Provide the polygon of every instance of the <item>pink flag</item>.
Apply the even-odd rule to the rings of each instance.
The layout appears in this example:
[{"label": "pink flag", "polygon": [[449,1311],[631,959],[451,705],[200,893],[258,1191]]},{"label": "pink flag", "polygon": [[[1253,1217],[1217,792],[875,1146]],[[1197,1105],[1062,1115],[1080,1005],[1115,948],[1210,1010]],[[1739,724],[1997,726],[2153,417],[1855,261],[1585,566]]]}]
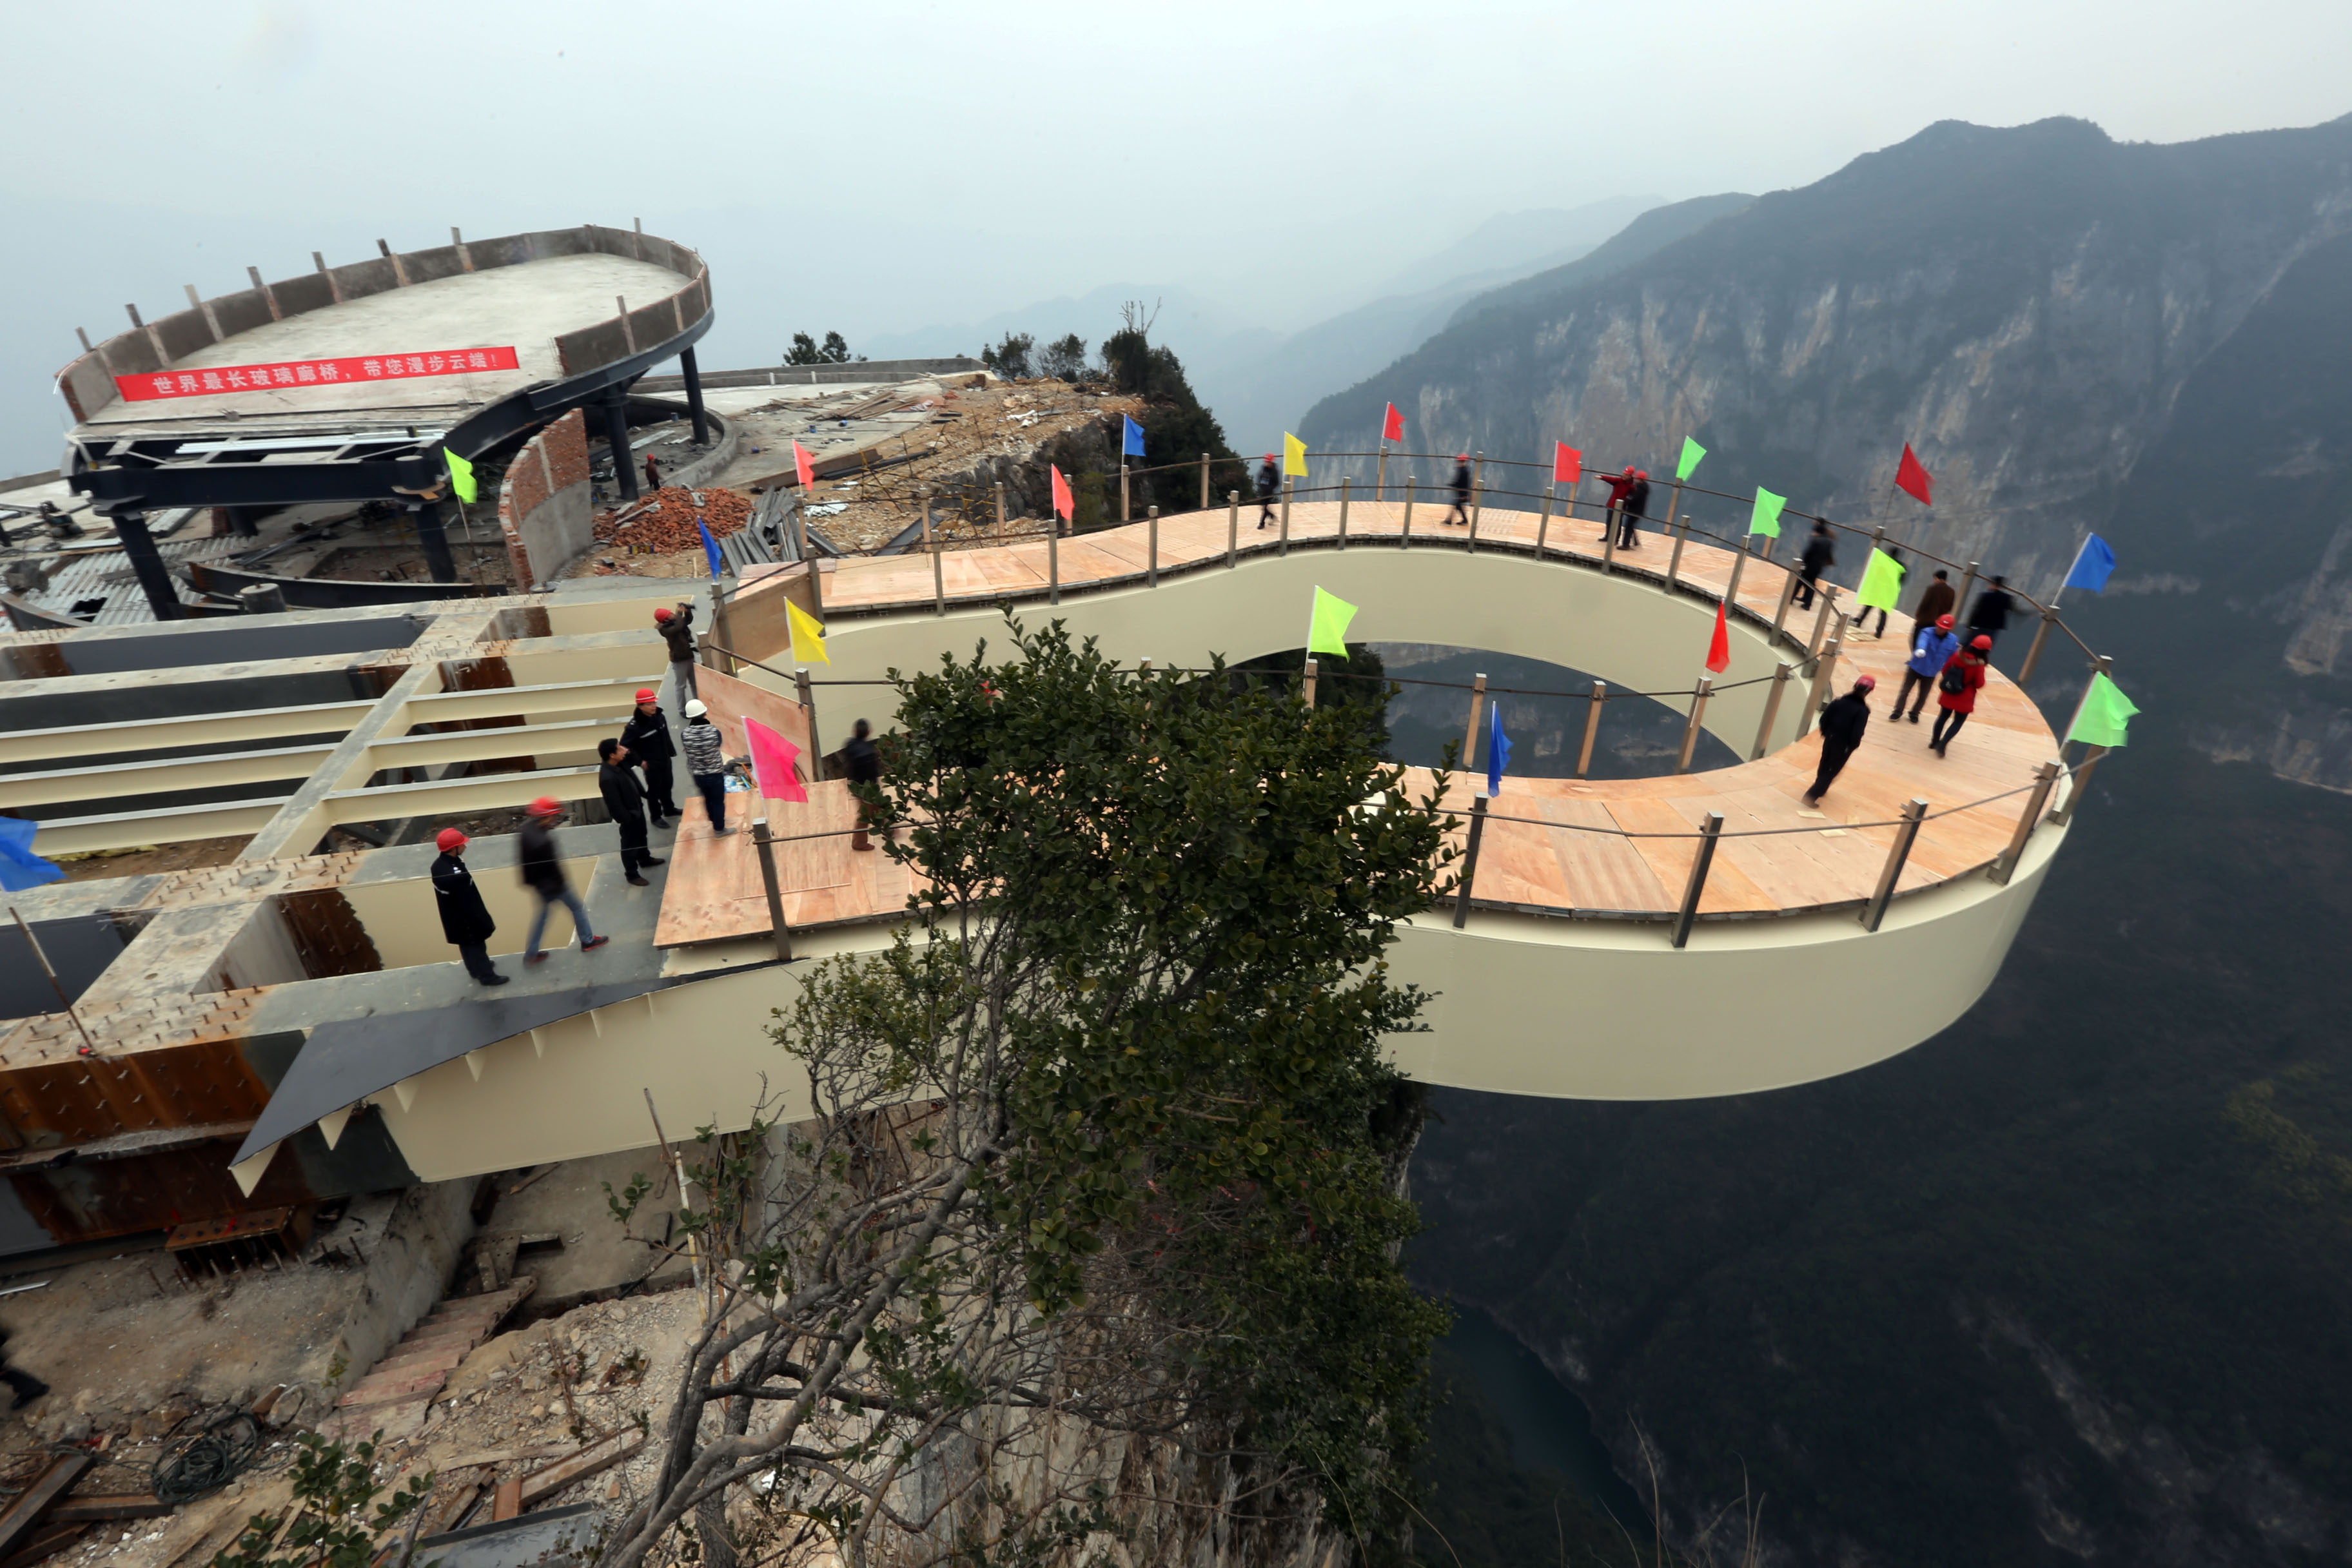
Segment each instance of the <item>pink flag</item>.
[{"label": "pink flag", "polygon": [[1052,501],[1055,511],[1066,521],[1073,521],[1075,507],[1074,498],[1070,486],[1056,466],[1050,465]]},{"label": "pink flag", "polygon": [[792,444],[799,484],[804,488],[814,485],[813,457],[795,440]]},{"label": "pink flag", "polygon": [[810,798],[798,778],[795,765],[800,749],[779,732],[747,716],[744,721],[748,744],[760,790],[762,798],[804,803]]},{"label": "pink flag", "polygon": [[1401,441],[1403,437],[1403,422],[1402,415],[1392,402],[1387,405],[1383,427],[1382,439]]},{"label": "pink flag", "polygon": [[1581,479],[1581,455],[1579,449],[1569,447],[1564,443],[1556,443],[1555,469],[1555,483],[1574,485]]}]

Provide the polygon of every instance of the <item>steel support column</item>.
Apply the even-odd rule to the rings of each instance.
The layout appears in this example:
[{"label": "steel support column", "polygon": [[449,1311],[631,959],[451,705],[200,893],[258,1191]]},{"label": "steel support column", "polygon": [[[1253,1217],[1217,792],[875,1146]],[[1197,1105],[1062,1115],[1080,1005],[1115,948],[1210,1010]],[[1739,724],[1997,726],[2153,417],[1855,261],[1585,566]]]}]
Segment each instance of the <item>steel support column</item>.
[{"label": "steel support column", "polygon": [[430,579],[436,584],[453,584],[459,580],[437,503],[430,500],[409,502],[411,519],[425,560]]},{"label": "steel support column", "polygon": [[138,510],[120,510],[111,514],[116,531],[139,584],[158,620],[174,620],[184,616],[186,612],[158,546],[147,526],[145,515]]},{"label": "steel support column", "polygon": [[691,346],[680,352],[679,360],[692,429],[692,440],[697,447],[706,447],[709,443],[708,426],[696,353]]},{"label": "steel support column", "polygon": [[625,390],[615,387],[601,402],[606,426],[607,443],[614,459],[616,483],[622,500],[638,500],[640,493],[629,442]]}]

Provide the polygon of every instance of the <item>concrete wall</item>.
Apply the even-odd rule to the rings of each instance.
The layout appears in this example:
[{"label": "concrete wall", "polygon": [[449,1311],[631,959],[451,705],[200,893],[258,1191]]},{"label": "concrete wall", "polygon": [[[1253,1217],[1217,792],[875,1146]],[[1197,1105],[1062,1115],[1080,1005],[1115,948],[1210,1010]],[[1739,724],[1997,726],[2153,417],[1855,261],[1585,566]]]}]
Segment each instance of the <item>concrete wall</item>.
[{"label": "concrete wall", "polygon": [[500,490],[498,513],[519,590],[528,590],[544,584],[593,544],[593,512],[584,411],[574,408],[527,442],[510,461]]},{"label": "concrete wall", "polygon": [[[978,360],[964,355],[940,358],[866,361],[827,365],[783,365],[740,370],[702,371],[699,377],[705,389],[733,388],[768,385],[880,383],[927,378],[934,375],[985,374],[986,367]],[[684,389],[683,375],[642,378],[636,384],[637,391],[667,393]]]}]

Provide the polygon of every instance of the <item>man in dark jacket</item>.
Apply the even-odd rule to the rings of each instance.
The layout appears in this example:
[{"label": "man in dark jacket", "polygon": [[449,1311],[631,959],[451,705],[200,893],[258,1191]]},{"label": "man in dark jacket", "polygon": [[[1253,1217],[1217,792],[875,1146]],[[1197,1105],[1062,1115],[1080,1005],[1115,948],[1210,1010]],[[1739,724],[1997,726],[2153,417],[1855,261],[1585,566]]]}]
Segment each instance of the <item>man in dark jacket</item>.
[{"label": "man in dark jacket", "polygon": [[671,669],[679,700],[698,695],[695,681],[695,641],[692,626],[695,606],[688,601],[680,601],[675,608],[656,608],[654,613],[657,629],[667,644]]},{"label": "man in dark jacket", "polygon": [[1456,466],[1451,483],[1454,498],[1453,508],[1445,521],[1467,527],[1471,521],[1469,509],[1474,480],[1467,453],[1457,456]]},{"label": "man in dark jacket", "polygon": [[[852,737],[843,749],[848,781],[852,785],[877,784],[880,776],[880,763],[877,747],[872,739],[869,721],[862,718],[855,721]],[[857,824],[852,837],[852,850],[871,850],[874,847],[868,837],[867,830],[872,822],[879,819],[870,806],[860,801]],[[883,836],[887,838],[888,829],[886,824]]]},{"label": "man in dark jacket", "polygon": [[1795,605],[1800,609],[1811,608],[1820,577],[1835,563],[1834,539],[1828,519],[1817,519],[1801,553]]},{"label": "man in dark jacket", "polygon": [[531,802],[518,837],[518,862],[522,882],[539,895],[540,904],[527,938],[525,965],[541,963],[546,956],[540,945],[552,906],[560,901],[570,910],[583,952],[594,950],[609,942],[609,937],[593,933],[583,901],[568,888],[558,854],[553,831],[562,809],[561,803],[547,795]]},{"label": "man in dark jacket", "polygon": [[1958,595],[1948,581],[1948,573],[1940,569],[1936,571],[1914,612],[1914,643],[1916,647],[1918,634],[1956,610]]},{"label": "man in dark jacket", "polygon": [[469,840],[463,832],[454,827],[442,830],[436,840],[441,852],[432,866],[430,876],[446,939],[457,946],[467,973],[481,984],[492,986],[506,984],[509,979],[493,966],[487,951],[487,940],[495,932],[495,923],[462,858]]},{"label": "man in dark jacket", "polygon": [[[1991,580],[1991,586],[1981,591],[1969,615],[1969,623],[1971,632],[1995,641],[2004,629],[2014,606],[2014,599],[2006,590],[2006,578],[1996,574]],[[1988,651],[1992,644],[1990,640],[1986,645]]]},{"label": "man in dark jacket", "polygon": [[1263,510],[1258,526],[1262,530],[1276,520],[1274,506],[1275,499],[1279,492],[1281,480],[1274,454],[1265,454],[1255,478],[1255,497]]},{"label": "man in dark jacket", "polygon": [[633,765],[643,769],[645,792],[653,827],[665,827],[681,812],[673,796],[674,777],[672,759],[677,754],[666,717],[657,705],[657,693],[650,688],[636,690],[635,711],[619,738]]},{"label": "man in dark jacket", "polygon": [[1820,716],[1819,728],[1822,738],[1822,758],[1816,779],[1802,799],[1806,807],[1816,807],[1861,742],[1869,721],[1868,697],[1875,686],[1874,678],[1865,674],[1859,678],[1849,692],[1827,704]]},{"label": "man in dark jacket", "polygon": [[666,863],[647,853],[647,826],[645,811],[645,792],[628,765],[629,752],[619,741],[609,737],[599,742],[599,790],[618,831],[625,878],[633,887],[649,885],[639,874],[641,868]]}]

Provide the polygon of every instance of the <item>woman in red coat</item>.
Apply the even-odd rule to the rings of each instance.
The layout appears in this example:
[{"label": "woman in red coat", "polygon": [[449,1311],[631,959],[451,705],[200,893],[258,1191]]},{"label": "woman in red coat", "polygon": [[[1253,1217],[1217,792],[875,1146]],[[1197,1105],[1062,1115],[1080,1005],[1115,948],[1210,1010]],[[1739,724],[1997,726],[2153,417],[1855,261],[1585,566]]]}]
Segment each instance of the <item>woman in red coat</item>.
[{"label": "woman in red coat", "polygon": [[1930,745],[1941,757],[1949,741],[1956,736],[1974,710],[1977,694],[1986,682],[1991,637],[1979,635],[1968,646],[1955,652],[1942,668],[1937,681],[1937,699],[1940,711],[1933,729]]}]

